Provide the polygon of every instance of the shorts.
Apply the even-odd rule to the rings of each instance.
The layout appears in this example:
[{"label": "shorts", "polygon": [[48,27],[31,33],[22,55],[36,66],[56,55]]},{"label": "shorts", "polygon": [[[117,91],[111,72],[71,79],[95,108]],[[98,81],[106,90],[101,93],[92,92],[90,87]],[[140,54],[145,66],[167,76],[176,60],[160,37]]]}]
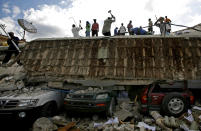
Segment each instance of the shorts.
[{"label": "shorts", "polygon": [[107,32],[102,34],[105,36],[111,36],[111,33],[109,32]]}]

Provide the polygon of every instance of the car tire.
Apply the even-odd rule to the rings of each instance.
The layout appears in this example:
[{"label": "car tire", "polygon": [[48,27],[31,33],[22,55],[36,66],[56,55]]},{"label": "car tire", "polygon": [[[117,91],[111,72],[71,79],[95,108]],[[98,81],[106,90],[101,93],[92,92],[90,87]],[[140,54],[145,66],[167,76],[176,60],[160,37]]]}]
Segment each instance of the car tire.
[{"label": "car tire", "polygon": [[177,117],[181,115],[186,111],[187,111],[187,103],[185,98],[179,93],[171,93],[167,95],[166,95],[163,100],[162,105],[162,111],[166,114],[170,116],[174,116]]},{"label": "car tire", "polygon": [[112,116],[113,116],[115,109],[115,98],[113,97],[110,102],[109,106],[106,112],[106,115],[111,117]]},{"label": "car tire", "polygon": [[50,117],[56,114],[57,110],[57,107],[55,102],[49,102],[47,103],[42,107],[41,112],[41,116],[48,117]]}]

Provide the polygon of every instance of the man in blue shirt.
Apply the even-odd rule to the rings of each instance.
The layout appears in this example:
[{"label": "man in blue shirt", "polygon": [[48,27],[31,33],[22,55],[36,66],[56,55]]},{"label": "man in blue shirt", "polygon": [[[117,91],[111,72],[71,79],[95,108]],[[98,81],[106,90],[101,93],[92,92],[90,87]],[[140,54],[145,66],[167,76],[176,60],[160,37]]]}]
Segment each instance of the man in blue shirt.
[{"label": "man in blue shirt", "polygon": [[138,28],[139,27],[133,28],[130,30],[134,33],[132,34],[139,35],[146,35],[147,33],[141,26]]},{"label": "man in blue shirt", "polygon": [[117,26],[114,30],[114,36],[117,36],[118,34],[118,28]]}]

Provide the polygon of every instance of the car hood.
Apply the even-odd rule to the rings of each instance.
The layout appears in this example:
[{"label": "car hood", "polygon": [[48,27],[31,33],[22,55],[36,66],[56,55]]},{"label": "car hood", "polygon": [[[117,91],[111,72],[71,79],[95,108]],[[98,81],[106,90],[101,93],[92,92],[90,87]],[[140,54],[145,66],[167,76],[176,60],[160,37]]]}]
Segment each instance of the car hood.
[{"label": "car hood", "polygon": [[97,88],[93,89],[89,88],[89,89],[82,90],[78,90],[74,92],[71,93],[71,95],[93,95],[101,93],[107,93],[111,91],[99,89]]},{"label": "car hood", "polygon": [[0,99],[36,99],[42,95],[46,93],[50,93],[52,91],[46,90],[44,90],[40,88],[25,88],[16,90],[9,91],[5,91],[0,93]]}]

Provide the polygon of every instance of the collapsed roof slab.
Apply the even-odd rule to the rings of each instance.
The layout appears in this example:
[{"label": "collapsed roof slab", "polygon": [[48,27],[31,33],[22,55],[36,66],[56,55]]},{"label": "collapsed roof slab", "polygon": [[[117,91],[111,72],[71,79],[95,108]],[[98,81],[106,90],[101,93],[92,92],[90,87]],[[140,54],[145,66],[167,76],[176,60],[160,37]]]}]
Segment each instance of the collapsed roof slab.
[{"label": "collapsed roof slab", "polygon": [[162,80],[167,79],[174,80],[193,79],[191,80],[201,79],[201,37],[177,37],[143,36],[133,37],[128,36],[126,37],[107,37],[85,38],[75,39],[77,38],[67,38],[37,39],[30,42],[25,46],[20,58],[24,65],[24,68],[28,71],[29,81],[44,81],[77,82],[81,80],[96,81],[110,81],[120,85],[132,85],[135,83],[143,80],[147,82],[151,80]]}]

